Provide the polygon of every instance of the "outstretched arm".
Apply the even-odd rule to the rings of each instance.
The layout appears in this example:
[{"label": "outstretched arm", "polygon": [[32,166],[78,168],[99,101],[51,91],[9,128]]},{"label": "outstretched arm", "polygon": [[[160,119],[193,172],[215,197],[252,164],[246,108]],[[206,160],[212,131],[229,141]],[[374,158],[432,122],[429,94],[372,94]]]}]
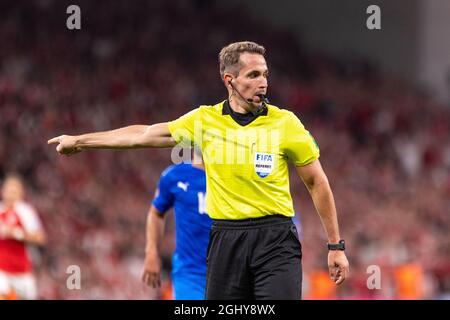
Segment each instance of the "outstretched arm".
[{"label": "outstretched arm", "polygon": [[76,136],[62,135],[48,140],[48,144],[57,144],[56,149],[58,153],[66,155],[71,155],[79,152],[85,149],[128,149],[152,147],[162,148],[167,147],[172,147],[176,144],[170,134],[168,123],[160,123],[149,126],[145,125],[134,125],[108,131],[91,133]]},{"label": "outstretched arm", "polygon": [[[328,180],[318,159],[309,164],[304,166],[297,166],[296,168],[299,175],[308,189],[328,237],[328,243],[338,243],[340,239],[337,216],[334,199]],[[342,283],[348,275],[349,271],[349,264],[345,255],[344,251],[338,250],[329,251],[328,258],[328,266],[331,279],[337,284]]]}]

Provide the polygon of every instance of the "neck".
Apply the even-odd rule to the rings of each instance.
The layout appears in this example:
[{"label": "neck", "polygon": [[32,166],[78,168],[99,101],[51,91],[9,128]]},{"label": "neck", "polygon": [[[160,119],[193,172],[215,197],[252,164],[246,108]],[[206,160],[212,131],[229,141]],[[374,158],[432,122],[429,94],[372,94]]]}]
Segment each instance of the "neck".
[{"label": "neck", "polygon": [[238,113],[245,114],[255,110],[260,106],[256,106],[252,103],[242,100],[244,99],[239,99],[238,97],[231,95],[229,99],[230,108],[235,112]]},{"label": "neck", "polygon": [[8,200],[4,199],[4,206],[9,209],[13,208],[15,204],[16,201],[12,200]]},{"label": "neck", "polygon": [[198,168],[204,170],[204,166],[203,162],[198,162],[194,161],[193,163],[192,161],[192,166],[196,168]]}]

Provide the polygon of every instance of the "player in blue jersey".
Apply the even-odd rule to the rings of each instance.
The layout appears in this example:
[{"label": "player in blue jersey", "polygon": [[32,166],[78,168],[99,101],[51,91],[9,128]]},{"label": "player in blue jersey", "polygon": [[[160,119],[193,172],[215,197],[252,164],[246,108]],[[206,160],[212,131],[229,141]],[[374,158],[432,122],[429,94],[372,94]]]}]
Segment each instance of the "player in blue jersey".
[{"label": "player in blue jersey", "polygon": [[146,254],[142,279],[146,284],[155,288],[160,286],[161,260],[159,250],[159,245],[163,237],[165,213],[173,206],[175,217],[176,247],[172,260],[172,278],[175,300],[200,300],[205,298],[206,274],[206,253],[209,240],[209,234],[212,222],[205,210],[206,177],[202,161],[194,161],[194,163],[186,163],[170,166],[162,173],[155,196],[148,215],[147,226],[147,237]]}]

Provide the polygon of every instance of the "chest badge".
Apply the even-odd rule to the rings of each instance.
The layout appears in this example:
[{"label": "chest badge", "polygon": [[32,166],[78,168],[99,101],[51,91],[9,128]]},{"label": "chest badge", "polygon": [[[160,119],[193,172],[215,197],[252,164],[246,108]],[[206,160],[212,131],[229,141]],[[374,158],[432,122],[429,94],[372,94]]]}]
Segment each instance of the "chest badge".
[{"label": "chest badge", "polygon": [[254,166],[255,171],[258,175],[259,177],[264,178],[270,174],[273,170],[275,160],[275,156],[274,154],[262,153],[257,153],[259,152],[255,153]]}]

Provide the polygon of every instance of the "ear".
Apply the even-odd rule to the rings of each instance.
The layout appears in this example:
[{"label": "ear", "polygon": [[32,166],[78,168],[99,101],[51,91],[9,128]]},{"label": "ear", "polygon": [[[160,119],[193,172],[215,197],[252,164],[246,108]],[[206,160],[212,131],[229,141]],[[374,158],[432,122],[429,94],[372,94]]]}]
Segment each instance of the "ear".
[{"label": "ear", "polygon": [[231,74],[227,73],[225,73],[224,76],[224,81],[225,85],[231,89],[231,81],[233,80],[233,76]]}]

